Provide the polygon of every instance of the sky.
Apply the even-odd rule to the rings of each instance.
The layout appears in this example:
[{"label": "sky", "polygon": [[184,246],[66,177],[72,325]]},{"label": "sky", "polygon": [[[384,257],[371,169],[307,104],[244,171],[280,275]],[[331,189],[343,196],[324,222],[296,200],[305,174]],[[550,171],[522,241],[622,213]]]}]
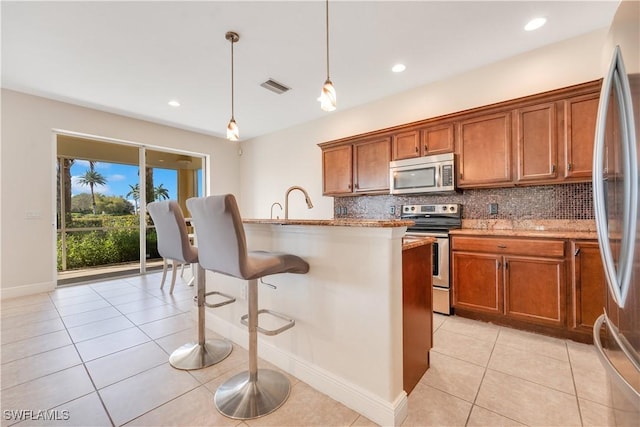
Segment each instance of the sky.
[{"label": "sky", "polygon": [[[97,162],[94,169],[106,178],[106,185],[102,186],[94,186],[94,192],[110,196],[122,196],[133,204],[133,197],[127,197],[127,194],[131,191],[131,187],[138,183],[139,179],[138,174],[138,166],[117,164],[113,163]],[[177,171],[168,169],[162,169],[154,168],[154,186],[158,186],[162,183],[164,187],[169,190],[169,198],[174,200],[177,199]],[[76,195],[82,193],[90,193],[89,186],[80,184],[79,179],[89,168],[89,162],[84,160],[75,160],[71,168],[72,184],[72,195]]]}]

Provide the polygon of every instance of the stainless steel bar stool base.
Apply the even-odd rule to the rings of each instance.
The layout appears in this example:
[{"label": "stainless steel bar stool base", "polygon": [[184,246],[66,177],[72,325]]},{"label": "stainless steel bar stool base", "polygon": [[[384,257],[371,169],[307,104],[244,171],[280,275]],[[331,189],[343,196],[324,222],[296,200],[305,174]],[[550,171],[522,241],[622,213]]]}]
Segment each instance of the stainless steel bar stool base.
[{"label": "stainless steel bar stool base", "polygon": [[287,399],[290,393],[290,383],[287,377],[280,372],[260,368],[257,372],[257,379],[251,380],[249,370],[234,376],[218,387],[214,397],[214,401],[218,411],[229,418],[245,420],[256,418],[269,414],[279,408]]},{"label": "stainless steel bar stool base", "polygon": [[232,343],[222,340],[217,339],[215,340],[208,340],[201,344],[197,342],[191,342],[183,345],[177,349],[170,355],[169,362],[175,368],[183,370],[191,370],[204,368],[217,363],[225,359],[232,352]]}]

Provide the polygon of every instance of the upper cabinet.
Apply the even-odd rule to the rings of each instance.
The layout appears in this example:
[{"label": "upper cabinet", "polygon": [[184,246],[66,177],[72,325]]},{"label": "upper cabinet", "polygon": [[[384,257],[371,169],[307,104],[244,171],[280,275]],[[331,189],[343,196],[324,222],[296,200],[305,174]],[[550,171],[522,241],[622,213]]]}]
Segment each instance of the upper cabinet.
[{"label": "upper cabinet", "polygon": [[389,192],[389,164],[391,156],[391,138],[386,136],[381,138],[366,139],[355,141],[342,141],[336,144],[322,145],[323,161],[323,195],[336,196],[344,196],[360,194],[376,194]]},{"label": "upper cabinet", "polygon": [[319,144],[323,153],[323,194],[332,196],[389,193],[388,173],[389,161],[454,152],[456,156],[457,186],[463,188],[505,187],[591,181],[592,171],[592,153],[601,80],[564,88],[380,130]]},{"label": "upper cabinet", "polygon": [[458,126],[458,186],[476,187],[499,184],[502,186],[511,182],[511,118],[510,113],[500,113],[481,116],[461,121]]},{"label": "upper cabinet", "polygon": [[565,169],[565,177],[570,178],[586,178],[591,179],[593,158],[593,148],[599,97],[598,93],[590,94],[571,98],[564,101],[564,113],[565,117],[564,136],[564,146],[566,162]]},{"label": "upper cabinet", "polygon": [[398,160],[438,154],[449,153],[454,151],[454,123],[445,123],[414,130],[400,132],[393,135],[392,146],[392,160]]}]

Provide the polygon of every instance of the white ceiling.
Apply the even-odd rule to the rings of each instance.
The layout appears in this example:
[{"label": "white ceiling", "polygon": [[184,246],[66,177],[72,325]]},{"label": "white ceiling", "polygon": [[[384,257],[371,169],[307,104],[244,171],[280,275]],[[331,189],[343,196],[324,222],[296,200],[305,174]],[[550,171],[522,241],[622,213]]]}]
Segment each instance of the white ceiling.
[{"label": "white ceiling", "polygon": [[[325,1],[301,1],[107,2],[1,2],[2,34],[2,87],[223,137],[230,114],[230,43],[223,37],[230,29],[240,33],[240,41],[235,46],[235,115],[243,140],[325,116],[316,99],[325,79]],[[331,77],[337,90],[338,110],[344,110],[574,36],[608,26],[619,1],[349,1],[331,0],[329,4]],[[279,96],[258,86],[270,77],[293,89]],[[524,32],[523,27],[531,17],[545,16],[549,22],[536,32]],[[407,65],[406,72],[393,74],[389,68],[399,61]],[[167,104],[173,98],[183,104],[178,109]]]}]

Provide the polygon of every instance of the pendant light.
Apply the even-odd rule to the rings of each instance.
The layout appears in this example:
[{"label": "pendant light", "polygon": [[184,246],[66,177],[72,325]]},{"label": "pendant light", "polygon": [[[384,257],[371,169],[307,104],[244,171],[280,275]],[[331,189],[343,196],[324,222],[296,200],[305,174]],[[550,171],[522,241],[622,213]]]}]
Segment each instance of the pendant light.
[{"label": "pendant light", "polygon": [[237,141],[239,138],[239,131],[234,115],[234,52],[233,47],[234,43],[239,42],[239,35],[234,32],[230,31],[225,34],[226,41],[229,40],[231,44],[231,114],[231,118],[228,124],[227,129],[227,139],[233,141]]},{"label": "pendant light", "polygon": [[326,4],[326,56],[327,78],[322,88],[320,97],[318,99],[321,104],[321,109],[325,111],[334,111],[336,108],[336,92],[332,82],[331,83],[329,72],[329,11],[328,0],[324,3]]}]

